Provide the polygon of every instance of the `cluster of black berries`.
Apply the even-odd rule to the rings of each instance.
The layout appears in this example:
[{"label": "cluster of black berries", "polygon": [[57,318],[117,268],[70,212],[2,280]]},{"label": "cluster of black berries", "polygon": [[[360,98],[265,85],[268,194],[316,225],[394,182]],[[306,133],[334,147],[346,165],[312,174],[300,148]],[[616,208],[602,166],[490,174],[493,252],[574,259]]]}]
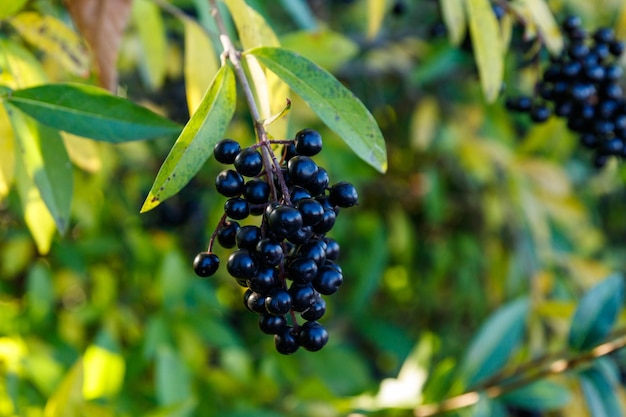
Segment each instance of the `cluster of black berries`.
[{"label": "cluster of black berries", "polygon": [[[210,241],[208,251],[199,253],[193,261],[194,272],[203,277],[212,275],[218,270],[219,258],[211,251],[215,238],[223,248],[237,248],[230,255],[227,262],[227,270],[241,286],[245,287],[244,304],[251,311],[259,314],[259,327],[265,334],[273,334],[277,351],[284,354],[294,353],[300,346],[310,351],[320,350],[328,342],[328,332],[318,321],[325,313],[326,305],[322,295],[334,294],[343,281],[342,268],[336,263],[340,250],[338,243],[325,235],[333,228],[339,209],[357,205],[358,195],[354,186],[346,181],[329,186],[328,172],[310,158],[322,150],[322,136],[313,129],[304,129],[297,133],[294,140],[263,142],[244,149],[233,139],[224,139],[215,145],[214,156],[218,162],[235,166],[219,173],[215,183],[218,192],[229,199],[224,204],[224,214]],[[246,219],[249,215],[261,217],[260,225],[240,225],[239,220]],[[270,145],[281,145],[282,153],[278,159]],[[301,325],[297,322],[296,312],[305,320]]]},{"label": "cluster of black berries", "polygon": [[564,50],[560,56],[551,58],[551,63],[545,70],[541,79],[536,86],[536,93],[540,98],[521,96],[507,99],[506,106],[510,110],[528,113],[535,123],[543,123],[553,114],[567,119],[568,128],[580,135],[581,145],[595,151],[594,166],[603,167],[610,156],[626,157],[626,102],[620,82],[623,72],[617,60],[624,51],[624,44],[615,38],[614,32],[608,28],[599,28],[590,37],[582,27],[580,18],[572,15],[563,22],[562,27],[565,37]]}]

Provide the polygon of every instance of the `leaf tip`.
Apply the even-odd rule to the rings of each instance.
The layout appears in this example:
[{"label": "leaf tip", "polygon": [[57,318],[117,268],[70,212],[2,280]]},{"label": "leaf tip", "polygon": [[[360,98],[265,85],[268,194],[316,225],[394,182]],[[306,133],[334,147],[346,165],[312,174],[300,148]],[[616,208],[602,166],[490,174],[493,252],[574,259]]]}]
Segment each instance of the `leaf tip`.
[{"label": "leaf tip", "polygon": [[145,213],[151,210],[160,204],[160,198],[152,193],[151,191],[146,198],[146,199],[140,210],[141,214]]}]

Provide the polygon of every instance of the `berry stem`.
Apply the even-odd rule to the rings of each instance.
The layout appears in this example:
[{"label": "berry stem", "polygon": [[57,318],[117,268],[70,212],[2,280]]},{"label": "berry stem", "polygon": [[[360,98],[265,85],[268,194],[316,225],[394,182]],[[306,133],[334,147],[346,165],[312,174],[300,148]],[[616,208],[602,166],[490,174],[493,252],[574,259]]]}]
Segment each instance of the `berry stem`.
[{"label": "berry stem", "polygon": [[266,146],[261,146],[261,153],[264,167],[273,197],[278,200],[278,193],[272,179],[274,173],[277,175],[282,193],[287,202],[290,203],[289,194],[277,160],[271,148],[269,139],[251,88],[250,82],[241,61],[241,51],[237,50],[228,34],[225,24],[217,6],[216,0],[208,0],[212,10],[212,15],[218,28],[220,41],[224,49],[224,53],[226,57],[232,64],[236,75],[244,94],[253,122],[257,139],[260,144]]},{"label": "berry stem", "polygon": [[217,226],[214,230],[210,237],[207,251],[212,254],[214,242],[221,227],[224,225],[227,218],[227,214],[225,212],[221,217]]}]

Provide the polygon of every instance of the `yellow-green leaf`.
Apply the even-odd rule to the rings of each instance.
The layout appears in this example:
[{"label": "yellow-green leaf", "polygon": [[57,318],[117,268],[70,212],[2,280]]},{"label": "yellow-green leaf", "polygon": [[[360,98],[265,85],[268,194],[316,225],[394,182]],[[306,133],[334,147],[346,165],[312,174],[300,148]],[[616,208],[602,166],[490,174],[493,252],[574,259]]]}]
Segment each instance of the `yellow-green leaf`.
[{"label": "yellow-green leaf", "polygon": [[91,399],[115,396],[122,386],[125,370],[125,363],[124,359],[119,353],[115,353],[102,347],[96,345],[92,345],[87,348],[83,357],[84,369],[84,375],[83,394],[85,399]]},{"label": "yellow-green leaf", "polygon": [[385,0],[367,0],[367,38],[371,40],[375,38],[378,34],[382,25],[385,16],[387,3]]},{"label": "yellow-green leaf", "polygon": [[[5,102],[5,108],[9,117],[15,133],[17,147],[27,175],[36,184],[41,196],[54,220],[59,231],[63,234],[69,225],[70,212],[73,184],[72,168],[62,140],[57,131],[42,125],[22,113],[16,108]],[[29,190],[27,202],[31,198]]]},{"label": "yellow-green leaf", "polygon": [[60,132],[70,159],[78,167],[88,172],[98,172],[102,166],[100,145],[95,141],[65,132]]},{"label": "yellow-green leaf", "polygon": [[80,76],[87,76],[89,72],[89,56],[85,45],[79,36],[61,21],[50,15],[41,15],[37,12],[21,12],[8,21],[22,36],[26,40],[30,43],[48,54],[52,58],[57,60],[69,71]]},{"label": "yellow-green leaf", "polygon": [[523,0],[529,13],[532,18],[548,49],[553,55],[558,55],[561,51],[563,47],[563,41],[561,33],[552,13],[545,0]]},{"label": "yellow-green leaf", "polygon": [[[280,44],[277,36],[264,18],[243,0],[224,0],[234,20],[242,46],[244,50],[262,46],[279,46]],[[252,57],[246,61],[251,74],[255,81],[255,94],[261,118],[266,119],[280,111],[283,107],[289,93],[288,86],[278,77],[270,71],[258,72],[258,66]],[[272,136],[282,139],[286,134],[289,116],[287,116],[268,127],[268,133]],[[262,81],[264,76],[266,80]]]},{"label": "yellow-green leaf", "polygon": [[262,47],[251,50],[245,53],[254,55],[264,66],[272,71],[288,84],[290,88],[303,98],[311,108],[329,128],[336,132],[353,150],[362,159],[381,172],[386,171],[387,165],[386,149],[383,136],[374,118],[362,102],[351,92],[340,83],[333,75],[302,56],[282,48]]},{"label": "yellow-green leaf", "polygon": [[80,359],[72,367],[64,377],[54,394],[49,398],[44,410],[43,417],[81,417],[80,408],[84,401],[82,394],[83,378],[83,364]]},{"label": "yellow-green leaf", "polygon": [[0,69],[3,76],[9,74],[10,76],[4,79],[8,86],[15,89],[28,87],[41,84],[46,82],[47,78],[41,65],[37,59],[27,50],[18,44],[8,39],[0,39]]},{"label": "yellow-green leaf", "polygon": [[14,0],[8,1],[9,0],[0,2],[0,19],[3,19],[13,15],[23,8],[25,4],[26,4],[28,0]]},{"label": "yellow-green leaf", "polygon": [[504,56],[502,48],[502,40],[500,34],[500,30],[497,19],[492,9],[491,3],[487,0],[466,0],[467,5],[471,38],[476,62],[484,95],[488,102],[493,102],[498,96],[502,85],[504,62]]},{"label": "yellow-green leaf", "polygon": [[210,39],[203,28],[193,20],[189,19],[183,19],[185,33],[184,56],[184,68],[185,88],[189,114],[193,114],[199,105],[216,72],[219,70],[219,63],[214,50],[213,45]]},{"label": "yellow-green leaf", "polygon": [[160,10],[156,4],[148,0],[134,0],[132,7],[132,18],[138,32],[139,39],[141,46],[141,58],[140,69],[144,79],[149,88],[156,89],[162,86],[167,72],[167,44],[166,33],[162,16]]},{"label": "yellow-green leaf", "polygon": [[464,38],[466,30],[466,20],[464,10],[464,0],[440,0],[440,5],[444,22],[445,22],[451,43],[455,45],[460,45]]},{"label": "yellow-green leaf", "polygon": [[236,98],[236,88],[234,74],[230,67],[225,64],[217,73],[197,110],[184,128],[163,164],[142,207],[140,212],[146,212],[159,205],[162,201],[175,194],[187,184],[212,154],[214,145],[222,138],[235,110]]},{"label": "yellow-green leaf", "polygon": [[6,197],[13,182],[14,177],[15,165],[14,136],[9,118],[4,108],[0,107],[0,201],[5,197]]},{"label": "yellow-green leaf", "polygon": [[353,58],[357,54],[359,49],[357,44],[340,33],[325,29],[321,29],[317,31],[299,31],[293,32],[281,37],[280,41],[282,47],[292,50],[309,59],[327,70],[332,72]]}]

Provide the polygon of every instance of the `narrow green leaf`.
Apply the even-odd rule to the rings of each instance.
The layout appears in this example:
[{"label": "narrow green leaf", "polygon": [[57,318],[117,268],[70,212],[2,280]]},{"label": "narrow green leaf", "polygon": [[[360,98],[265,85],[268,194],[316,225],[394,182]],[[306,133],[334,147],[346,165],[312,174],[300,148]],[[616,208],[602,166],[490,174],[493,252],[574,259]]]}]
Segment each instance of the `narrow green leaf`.
[{"label": "narrow green leaf", "polygon": [[109,94],[106,90],[93,86],[83,84],[61,83],[43,85],[14,91],[5,100],[45,125],[77,135],[97,140],[115,143],[158,137],[179,132],[180,126],[128,100]]},{"label": "narrow green leaf", "polygon": [[315,32],[307,31],[294,31],[280,38],[281,46],[287,49],[295,51],[328,71],[333,71],[352,59],[358,54],[359,48],[356,43],[341,33],[331,31],[327,29],[321,29]]},{"label": "narrow green leaf", "polygon": [[132,16],[134,25],[137,29],[138,38],[141,44],[140,53],[141,60],[139,67],[144,80],[150,89],[157,89],[163,85],[167,71],[168,52],[167,47],[167,37],[165,25],[161,12],[157,4],[147,0],[137,0],[132,2]]},{"label": "narrow green leaf", "polygon": [[73,186],[73,175],[70,161],[61,138],[58,132],[39,124],[31,118],[26,116],[10,105],[5,105],[6,109],[12,124],[17,140],[17,146],[28,176],[36,185],[50,213],[54,219],[58,230],[62,233],[68,228]]},{"label": "narrow green leaf", "polygon": [[623,415],[619,400],[616,386],[612,384],[602,372],[595,367],[586,370],[580,373],[580,383],[584,397],[591,415],[595,417],[610,417]]},{"label": "narrow green leaf", "polygon": [[621,275],[615,274],[599,283],[586,293],[580,301],[572,319],[572,323],[569,335],[569,344],[571,348],[578,350],[584,350],[594,347],[604,339],[610,331],[616,321],[624,296],[624,279]]},{"label": "narrow green leaf", "polygon": [[545,0],[524,0],[526,8],[536,25],[538,30],[542,35],[542,39],[545,43],[549,51],[554,55],[558,55],[561,51],[563,47],[563,39],[557,23],[548,5]]},{"label": "narrow green leaf", "polygon": [[481,84],[485,97],[488,102],[493,102],[498,96],[502,86],[504,63],[504,56],[501,36],[497,19],[492,9],[491,3],[487,0],[467,0],[467,6],[471,39],[474,50],[475,60],[478,68]]},{"label": "narrow green leaf", "polygon": [[24,7],[28,0],[14,0],[10,1],[4,1],[0,2],[0,19],[3,19],[12,16]]},{"label": "narrow green leaf", "polygon": [[505,305],[488,318],[474,337],[468,349],[461,369],[462,377],[466,382],[468,386],[472,386],[500,371],[507,362],[513,352],[520,342],[524,332],[526,318],[529,308],[529,302],[527,298],[522,298]]},{"label": "narrow green leaf", "polygon": [[213,145],[221,139],[234,113],[236,101],[236,88],[234,74],[229,66],[223,66],[217,73],[198,108],[184,128],[160,169],[153,185],[140,211],[145,212],[159,205],[162,201],[175,194],[186,185],[213,153]]},{"label": "narrow green leaf", "polygon": [[245,53],[255,56],[260,62],[286,82],[290,88],[302,97],[325,124],[339,135],[354,151],[358,156],[381,172],[385,172],[387,168],[386,150],[383,136],[374,118],[362,102],[351,92],[340,83],[333,75],[302,56],[282,48],[262,47],[251,50]]},{"label": "narrow green leaf", "polygon": [[522,407],[528,409],[540,411],[556,410],[565,406],[571,401],[572,396],[570,390],[563,386],[554,382],[543,380],[531,384],[502,396],[502,400],[507,404]]}]

